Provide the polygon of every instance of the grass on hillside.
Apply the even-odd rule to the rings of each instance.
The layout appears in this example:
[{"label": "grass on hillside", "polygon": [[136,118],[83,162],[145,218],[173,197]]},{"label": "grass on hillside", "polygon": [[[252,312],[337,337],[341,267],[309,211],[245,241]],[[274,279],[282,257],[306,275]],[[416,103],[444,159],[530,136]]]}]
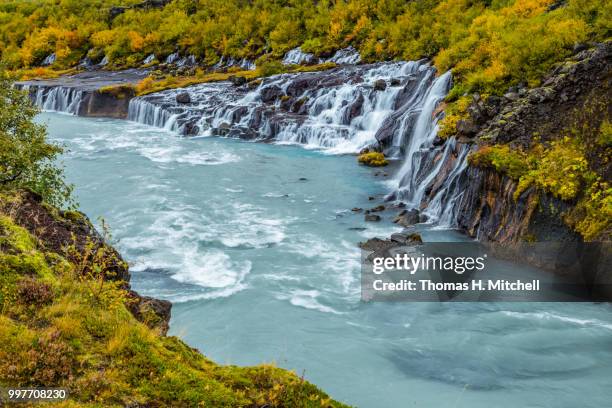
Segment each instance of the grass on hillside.
[{"label": "grass on hillside", "polygon": [[[111,282],[99,277],[105,273],[104,266],[96,263],[96,256],[86,257],[86,251],[76,251],[77,260],[69,261],[61,254],[46,251],[43,244],[11,218],[10,212],[0,213],[0,387],[66,387],[70,400],[46,405],[60,407],[116,407],[133,406],[164,407],[343,407],[311,384],[291,372],[268,365],[252,367],[219,366],[175,337],[165,337],[134,318],[127,308],[128,297],[120,282]],[[0,197],[1,209],[20,204],[21,194],[2,193]],[[57,219],[68,220],[60,212],[56,212]]]}]

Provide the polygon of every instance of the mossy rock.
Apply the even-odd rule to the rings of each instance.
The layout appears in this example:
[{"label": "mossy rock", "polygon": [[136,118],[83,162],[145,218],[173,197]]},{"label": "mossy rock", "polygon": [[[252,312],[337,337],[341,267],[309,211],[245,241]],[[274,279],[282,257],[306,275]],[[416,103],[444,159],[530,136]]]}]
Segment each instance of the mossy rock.
[{"label": "mossy rock", "polygon": [[358,156],[358,162],[361,164],[372,167],[379,167],[388,165],[388,161],[385,158],[384,154],[380,152],[366,152],[368,153],[363,153]]}]

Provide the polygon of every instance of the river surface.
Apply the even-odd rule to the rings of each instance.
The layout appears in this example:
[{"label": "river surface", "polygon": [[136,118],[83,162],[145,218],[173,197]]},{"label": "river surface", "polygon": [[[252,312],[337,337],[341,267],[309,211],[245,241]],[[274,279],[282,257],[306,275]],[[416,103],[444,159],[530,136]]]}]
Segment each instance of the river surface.
[{"label": "river surface", "polygon": [[[222,364],[252,365],[267,362],[291,369],[346,403],[365,408],[410,407],[605,407],[612,401],[612,309],[609,305],[557,303],[463,303],[447,304],[425,303],[368,304],[360,302],[358,242],[373,236],[385,236],[399,229],[389,222],[365,223],[362,215],[351,212],[351,207],[372,207],[368,197],[388,194],[388,182],[374,171],[355,165],[355,156],[336,156],[295,146],[256,143],[209,137],[185,139],[163,130],[125,121],[83,118],[44,112],[38,119],[47,124],[51,138],[69,147],[64,159],[68,180],[75,184],[80,208],[92,219],[103,216],[112,229],[118,248],[131,265],[133,288],[143,294],[173,301],[171,332]],[[455,232],[423,229],[425,240],[448,241],[465,239]]]}]

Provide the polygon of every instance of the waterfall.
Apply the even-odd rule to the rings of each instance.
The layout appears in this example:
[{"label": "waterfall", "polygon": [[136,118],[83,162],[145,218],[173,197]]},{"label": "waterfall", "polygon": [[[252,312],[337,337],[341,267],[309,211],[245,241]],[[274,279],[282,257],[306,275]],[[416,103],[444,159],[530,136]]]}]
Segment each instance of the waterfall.
[{"label": "waterfall", "polygon": [[36,106],[45,111],[49,111],[66,113],[74,115],[78,114],[85,91],[79,88],[62,86],[54,86],[34,85],[24,84],[26,85],[17,86],[26,91],[28,91],[32,100]]},{"label": "waterfall", "polygon": [[[270,141],[281,144],[296,144],[320,150],[327,154],[354,154],[366,149],[382,150],[388,158],[401,162],[389,184],[392,190],[387,199],[399,201],[419,210],[433,222],[448,226],[454,225],[456,205],[460,202],[469,148],[451,138],[445,142],[437,137],[438,121],[442,115],[437,109],[451,87],[451,76],[449,72],[438,75],[435,68],[425,61],[412,61],[356,65],[344,65],[324,71],[282,74],[244,84],[227,82],[207,83],[149,94],[131,99],[128,108],[128,120],[173,131],[183,135],[218,136]],[[37,106],[44,110],[78,114],[87,91],[74,87],[25,84]],[[342,59],[354,54],[342,50]]]},{"label": "waterfall", "polygon": [[[274,141],[283,144],[298,144],[332,154],[355,154],[366,148],[382,149],[388,157],[402,162],[391,184],[393,191],[387,199],[405,202],[409,207],[421,210],[431,221],[446,226],[454,226],[455,209],[461,198],[463,178],[467,164],[468,147],[451,138],[445,142],[437,138],[438,122],[442,114],[436,111],[451,86],[451,72],[436,76],[436,69],[425,61],[383,63],[364,65],[344,65],[327,71],[277,75],[265,79],[261,82],[237,86],[227,82],[201,84],[178,90],[169,90],[131,99],[129,109],[129,119],[135,121],[172,130],[185,135],[222,136]],[[188,92],[190,103],[177,103],[177,94]],[[356,58],[351,50],[342,50],[338,58]],[[301,58],[297,51],[286,58],[293,62]]]}]

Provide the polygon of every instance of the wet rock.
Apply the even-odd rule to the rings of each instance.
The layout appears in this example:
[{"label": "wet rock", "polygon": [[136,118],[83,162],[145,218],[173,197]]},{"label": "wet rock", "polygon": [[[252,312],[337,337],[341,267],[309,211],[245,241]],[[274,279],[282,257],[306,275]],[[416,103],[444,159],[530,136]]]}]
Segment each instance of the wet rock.
[{"label": "wet rock", "polygon": [[304,177],[301,177],[297,180],[302,181],[307,181],[308,179]]},{"label": "wet rock", "polygon": [[192,122],[188,122],[187,124],[186,122],[183,128],[183,134],[189,136],[193,136],[198,134],[200,130],[200,129],[196,124]]},{"label": "wet rock", "polygon": [[416,209],[409,210],[403,210],[397,215],[393,221],[395,223],[407,227],[412,226],[420,222],[420,212]]},{"label": "wet rock", "polygon": [[372,212],[380,212],[385,210],[385,206],[383,205],[379,205],[367,211]]},{"label": "wet rock", "polygon": [[380,91],[384,91],[385,90],[387,86],[386,82],[382,79],[381,79],[374,81],[374,90]]},{"label": "wet rock", "polygon": [[436,135],[436,136],[432,142],[433,146],[440,146],[444,144],[445,140],[440,137]]},{"label": "wet rock", "polygon": [[303,97],[298,99],[293,103],[293,104],[290,109],[291,112],[299,114],[306,114],[306,109],[307,111],[306,104],[307,100],[308,102],[308,97]]},{"label": "wet rock", "polygon": [[260,86],[262,82],[262,80],[260,79],[257,79],[250,81],[247,83],[247,87],[249,90],[253,90]]},{"label": "wet rock", "polygon": [[364,210],[361,208],[355,207],[354,209],[353,207],[351,211],[356,212],[361,212]]},{"label": "wet rock", "polygon": [[188,92],[182,92],[176,95],[176,102],[182,104],[186,104],[191,103],[191,98]]},{"label": "wet rock", "polygon": [[381,220],[381,218],[379,215],[375,214],[366,214],[365,217],[365,221],[370,222],[377,222]]},{"label": "wet rock", "polygon": [[389,240],[385,240],[378,238],[371,238],[364,242],[360,242],[358,245],[361,249],[369,251],[377,252],[384,251],[397,246],[397,243],[393,242]]},{"label": "wet rock", "polygon": [[401,85],[401,83],[400,79],[396,78],[392,78],[390,82],[390,85],[393,86],[397,86]]},{"label": "wet rock", "polygon": [[260,93],[261,100],[265,103],[269,103],[273,102],[281,96],[283,95],[283,92],[281,88],[275,85],[274,85],[263,88]]},{"label": "wet rock", "polygon": [[408,244],[421,243],[423,242],[421,236],[417,233],[413,231],[409,231],[402,233],[395,233],[391,235],[390,240],[397,243],[402,244]]},{"label": "wet rock", "polygon": [[351,105],[346,109],[345,114],[346,116],[345,121],[349,123],[353,119],[358,116],[362,115],[362,109],[364,101],[364,96],[360,93],[359,95]]},{"label": "wet rock", "polygon": [[245,77],[241,76],[230,75],[228,79],[234,86],[241,86],[246,84],[247,83],[247,79]]},{"label": "wet rock", "polygon": [[226,122],[222,122],[215,130],[215,133],[221,136],[226,136],[230,133],[231,127],[232,126],[228,123]]}]

